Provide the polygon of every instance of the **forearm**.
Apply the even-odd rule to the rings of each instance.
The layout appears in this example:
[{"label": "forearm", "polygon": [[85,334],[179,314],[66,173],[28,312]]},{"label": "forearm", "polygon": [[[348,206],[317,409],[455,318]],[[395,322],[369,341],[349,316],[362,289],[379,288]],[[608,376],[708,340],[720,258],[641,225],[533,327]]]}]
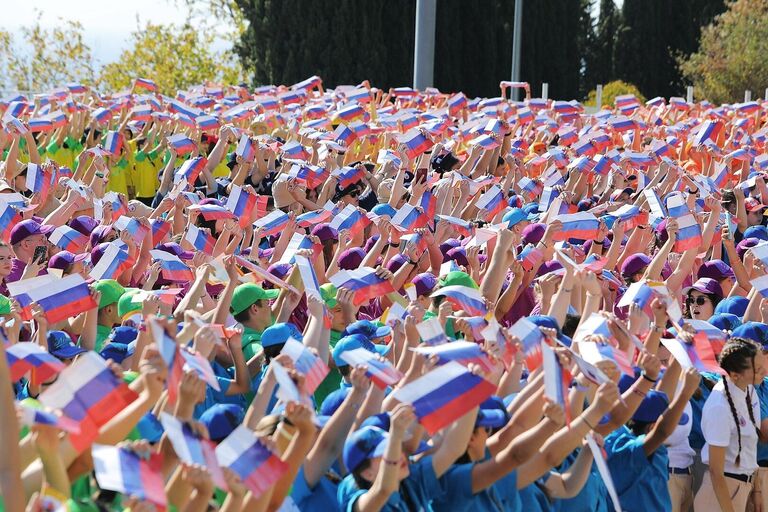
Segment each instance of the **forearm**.
[{"label": "forearm", "polygon": [[713,488],[719,505],[722,512],[734,512],[734,510],[727,484],[723,472],[719,472],[710,467],[709,472]]}]

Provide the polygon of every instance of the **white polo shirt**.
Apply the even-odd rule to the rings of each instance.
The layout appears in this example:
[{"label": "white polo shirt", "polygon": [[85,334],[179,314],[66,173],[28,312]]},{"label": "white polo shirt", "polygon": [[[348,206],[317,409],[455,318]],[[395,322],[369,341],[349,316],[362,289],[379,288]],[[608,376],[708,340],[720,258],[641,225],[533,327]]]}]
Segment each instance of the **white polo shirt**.
[{"label": "white polo shirt", "polygon": [[692,409],[690,402],[685,405],[683,416],[673,432],[664,443],[667,447],[669,463],[669,467],[682,469],[690,467],[693,464],[696,452],[691,448],[688,437],[692,429],[693,420]]},{"label": "white polo shirt", "polygon": [[[724,388],[722,380],[715,385],[703,408],[701,424],[702,431],[706,442],[702,451],[702,460],[705,464],[709,464],[709,445],[727,447],[726,451],[724,468],[725,472],[739,474],[750,474],[757,470],[757,452],[758,434],[750,419],[746,399],[747,393],[741,390],[728,379],[729,390],[735,407],[740,427],[741,437],[741,447],[740,465],[736,466],[735,461],[739,447],[736,425]],[[753,386],[749,385],[748,390],[751,397],[753,414],[756,422],[760,422],[760,409],[759,400]]]}]

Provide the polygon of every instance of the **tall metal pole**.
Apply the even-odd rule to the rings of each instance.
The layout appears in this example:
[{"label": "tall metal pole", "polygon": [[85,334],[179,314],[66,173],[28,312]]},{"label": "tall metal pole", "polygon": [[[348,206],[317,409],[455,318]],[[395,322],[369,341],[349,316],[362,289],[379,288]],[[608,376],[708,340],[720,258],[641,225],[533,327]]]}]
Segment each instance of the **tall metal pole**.
[{"label": "tall metal pole", "polygon": [[433,85],[434,57],[436,5],[436,0],[417,0],[416,11],[415,41],[414,58],[414,73],[413,84],[414,88],[422,90]]},{"label": "tall metal pole", "polygon": [[[523,0],[515,0],[513,35],[512,62],[511,75],[511,81],[516,82],[520,81],[521,42],[522,21],[523,9]],[[511,89],[512,99],[516,101],[518,100],[518,88]]]}]

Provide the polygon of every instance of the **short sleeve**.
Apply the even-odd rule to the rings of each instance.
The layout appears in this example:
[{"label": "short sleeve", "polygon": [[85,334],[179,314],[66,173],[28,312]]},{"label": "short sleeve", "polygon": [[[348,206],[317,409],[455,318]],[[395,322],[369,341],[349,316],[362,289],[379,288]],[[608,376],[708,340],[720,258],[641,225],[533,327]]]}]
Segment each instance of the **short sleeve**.
[{"label": "short sleeve", "polygon": [[45,149],[46,153],[50,155],[53,155],[58,152],[59,148],[58,144],[54,141],[52,141]]},{"label": "short sleeve", "polygon": [[710,406],[705,405],[702,415],[701,422],[701,427],[704,438],[707,443],[714,446],[726,447],[730,444],[731,430],[731,419],[732,413],[728,408],[722,404],[710,404]]},{"label": "short sleeve", "polygon": [[135,153],[134,157],[134,161],[137,162],[142,162],[146,159],[146,155],[144,151],[140,150]]},{"label": "short sleeve", "polygon": [[348,475],[339,485],[337,492],[338,505],[339,505],[338,509],[347,512],[354,512],[354,505],[357,499],[359,499],[367,491],[359,489],[355,483],[352,475]]},{"label": "short sleeve", "polygon": [[616,487],[619,493],[632,485],[632,479],[641,474],[650,465],[643,448],[644,436],[636,437],[625,431],[626,426],[605,438],[605,448],[608,455],[607,462],[615,481]]},{"label": "short sleeve", "polygon": [[420,488],[421,492],[426,496],[434,494],[437,489],[440,489],[440,484],[434,471],[432,456],[422,458],[415,464],[411,464],[410,472],[410,476],[406,479],[412,484]]},{"label": "short sleeve", "polygon": [[454,464],[444,475],[440,477],[439,482],[443,491],[442,495],[439,499],[447,507],[452,503],[465,502],[472,499],[472,471],[475,464]]},{"label": "short sleeve", "polygon": [[219,384],[221,394],[226,394],[232,382],[232,380],[228,378],[219,376],[215,376]]},{"label": "short sleeve", "polygon": [[312,492],[306,480],[304,472],[304,466],[302,465],[296,477],[293,482],[290,495],[296,503],[300,503],[311,496]]}]

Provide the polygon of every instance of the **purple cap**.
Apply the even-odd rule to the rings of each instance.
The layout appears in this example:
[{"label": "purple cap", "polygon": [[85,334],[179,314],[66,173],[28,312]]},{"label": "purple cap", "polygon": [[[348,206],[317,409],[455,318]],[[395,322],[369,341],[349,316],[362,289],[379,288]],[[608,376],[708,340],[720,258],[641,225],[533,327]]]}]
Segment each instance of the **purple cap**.
[{"label": "purple cap", "polygon": [[720,259],[716,259],[705,262],[699,269],[697,275],[698,278],[710,278],[719,281],[726,279],[734,279],[735,275],[730,266]]},{"label": "purple cap", "polygon": [[206,198],[201,200],[199,204],[202,205],[211,205],[224,206],[224,205],[220,200],[213,198]]},{"label": "purple cap", "polygon": [[381,236],[377,234],[372,236],[367,239],[363,249],[366,254],[371,250],[380,237]]},{"label": "purple cap", "polygon": [[[291,270],[293,266],[289,263],[274,263],[268,267],[267,271],[272,275],[280,279],[285,279]],[[274,289],[275,285],[265,280],[261,285],[263,289]]]},{"label": "purple cap", "polygon": [[91,247],[94,247],[105,241],[105,238],[112,232],[113,228],[111,225],[97,225],[90,234],[90,241]]},{"label": "purple cap", "polygon": [[668,240],[669,236],[666,229],[666,219],[664,219],[656,226],[655,231],[657,237],[662,244]]},{"label": "purple cap", "polygon": [[629,277],[644,270],[651,262],[651,258],[643,253],[635,253],[626,258],[622,263],[620,269],[622,276]]},{"label": "purple cap", "polygon": [[747,250],[761,243],[762,240],[755,238],[745,238],[738,243],[736,247],[739,256],[742,261]]},{"label": "purple cap", "polygon": [[86,253],[78,254],[76,255],[69,251],[61,251],[51,257],[48,263],[48,268],[53,268],[62,270],[66,270],[68,267],[76,262],[84,261],[89,255]]},{"label": "purple cap", "polygon": [[32,219],[28,219],[20,222],[13,227],[10,234],[10,244],[15,245],[21,242],[27,238],[39,234],[46,235],[55,230],[55,227],[50,225],[44,225]]},{"label": "purple cap", "polygon": [[683,292],[687,295],[691,290],[695,290],[705,294],[710,294],[715,295],[722,299],[723,295],[723,291],[719,283],[713,279],[704,277],[706,278],[700,278],[690,287],[684,289]]},{"label": "purple cap", "polygon": [[530,244],[538,244],[543,237],[546,230],[546,225],[542,223],[533,223],[525,227],[521,233],[523,246]]},{"label": "purple cap", "polygon": [[90,257],[91,266],[95,266],[99,261],[107,249],[110,245],[110,243],[101,243],[94,247],[91,252]]},{"label": "purple cap", "polygon": [[263,249],[258,249],[257,253],[257,257],[261,259],[270,259],[274,251],[274,248],[269,247],[271,248]]},{"label": "purple cap", "polygon": [[561,263],[555,260],[553,260],[542,263],[537,272],[537,278],[547,274],[564,268]]},{"label": "purple cap", "polygon": [[426,296],[430,295],[437,285],[438,281],[437,277],[428,272],[418,274],[412,281],[413,286],[414,285],[417,296]]},{"label": "purple cap", "polygon": [[315,226],[312,230],[311,234],[318,237],[322,243],[329,240],[338,240],[338,231],[330,226],[328,223],[320,223]]},{"label": "purple cap", "polygon": [[85,236],[90,236],[91,233],[99,223],[93,218],[85,215],[81,215],[70,221],[69,226]]},{"label": "purple cap", "polygon": [[466,252],[464,247],[456,247],[447,251],[444,261],[448,261],[452,260],[456,262],[457,265],[462,266],[466,268],[470,266],[466,256]]},{"label": "purple cap", "polygon": [[346,250],[341,253],[338,260],[338,265],[341,270],[353,270],[358,268],[364,259],[366,254],[364,250],[358,247],[354,247]]},{"label": "purple cap", "polygon": [[441,252],[445,258],[448,252],[453,248],[461,246],[460,240],[454,238],[450,238],[441,243],[439,247]]},{"label": "purple cap", "polygon": [[396,272],[406,261],[405,257],[402,254],[398,253],[387,262],[386,267],[390,272]]},{"label": "purple cap", "polygon": [[168,242],[170,243],[159,244],[155,249],[162,251],[172,254],[183,260],[190,260],[194,258],[194,253],[190,251],[184,251],[178,243],[174,242]]}]

